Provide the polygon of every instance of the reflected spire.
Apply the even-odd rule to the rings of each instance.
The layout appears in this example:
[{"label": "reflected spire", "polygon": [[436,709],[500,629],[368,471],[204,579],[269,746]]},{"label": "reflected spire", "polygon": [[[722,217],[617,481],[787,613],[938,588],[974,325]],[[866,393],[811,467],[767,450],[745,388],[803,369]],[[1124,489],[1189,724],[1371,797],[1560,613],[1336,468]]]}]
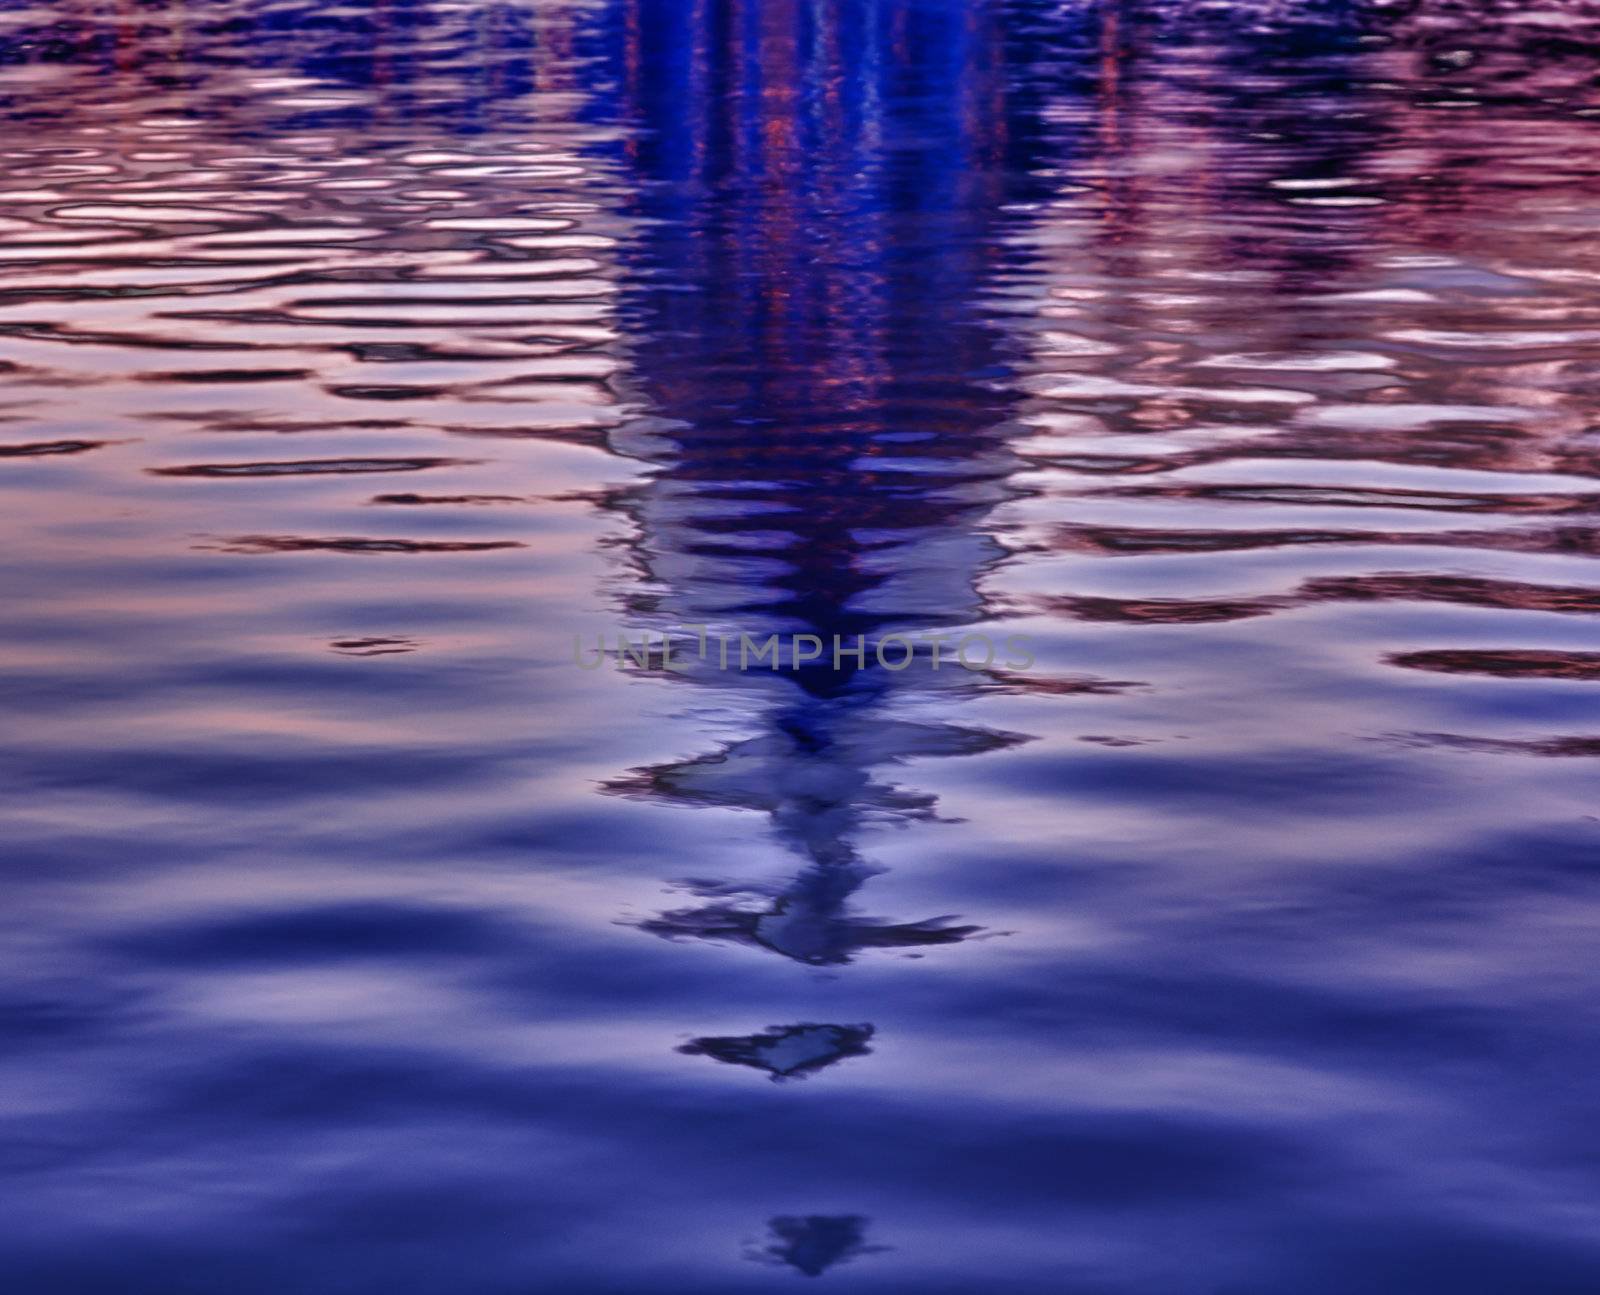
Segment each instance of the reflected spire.
[{"label": "reflected spire", "polygon": [[[985,527],[1019,461],[1009,452],[1006,398],[991,379],[1005,364],[998,336],[971,308],[1005,255],[995,232],[1005,206],[1005,54],[993,17],[960,7],[848,3],[825,11],[791,0],[752,5],[710,0],[675,6],[628,5],[622,91],[643,130],[629,157],[636,169],[641,233],[621,310],[639,395],[652,416],[612,435],[612,447],[655,466],[644,486],[606,501],[631,517],[630,582],[621,601],[633,625],[665,630],[701,623],[727,635],[812,634],[827,644],[980,624],[993,618],[980,582],[1006,554]],[[921,757],[980,754],[1024,739],[915,717],[959,689],[960,667],[932,671],[925,649],[899,673],[875,665],[838,657],[780,671],[698,668],[681,677],[735,710],[751,735],[683,761],[635,769],[608,790],[677,806],[746,808],[768,815],[777,840],[801,865],[786,880],[689,878],[680,884],[699,901],[639,923],[655,935],[734,941],[815,966],[845,964],[865,950],[954,944],[980,929],[949,915],[888,920],[857,911],[858,892],[880,870],[861,856],[858,835],[876,821],[935,821],[934,798],[882,780],[881,769]]]},{"label": "reflected spire", "polygon": [[981,929],[945,915],[898,923],[855,913],[851,900],[878,869],[862,859],[851,838],[870,821],[936,821],[935,798],[874,777],[871,769],[913,758],[979,754],[1023,742],[1023,736],[943,724],[926,724],[878,718],[874,692],[861,701],[807,699],[769,717],[767,732],[694,759],[639,769],[609,785],[612,792],[687,806],[743,808],[768,814],[779,842],[804,862],[801,870],[784,883],[684,880],[681,888],[711,902],[677,909],[640,923],[641,929],[669,938],[695,938],[743,943],[812,965],[842,965],[867,949],[917,948],[957,943]]},{"label": "reflected spire", "polygon": [[765,1071],[774,1082],[807,1077],[850,1057],[863,1056],[872,1051],[868,1045],[875,1032],[872,1025],[853,1026],[803,1023],[786,1027],[774,1026],[754,1035],[697,1038],[677,1050],[685,1055],[708,1056],[718,1061]]},{"label": "reflected spire", "polygon": [[810,1215],[806,1216],[780,1216],[769,1221],[770,1239],[749,1257],[759,1261],[791,1267],[808,1276],[815,1277],[852,1259],[885,1251],[889,1247],[868,1245],[865,1241],[866,1218],[857,1215],[839,1216]]}]

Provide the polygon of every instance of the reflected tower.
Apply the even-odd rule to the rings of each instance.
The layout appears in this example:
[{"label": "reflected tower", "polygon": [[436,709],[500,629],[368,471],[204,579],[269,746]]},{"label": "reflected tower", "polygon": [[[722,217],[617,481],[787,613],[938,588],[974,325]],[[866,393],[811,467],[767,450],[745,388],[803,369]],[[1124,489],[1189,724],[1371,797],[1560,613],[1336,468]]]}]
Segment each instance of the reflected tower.
[{"label": "reflected tower", "polygon": [[631,573],[621,597],[630,625],[663,629],[700,624],[723,636],[806,635],[867,650],[741,671],[702,664],[683,677],[738,713],[751,735],[690,760],[631,771],[611,790],[679,805],[741,807],[764,813],[799,869],[786,880],[694,878],[686,885],[700,900],[641,924],[654,934],[737,941],[815,966],[846,963],[863,950],[956,943],[978,929],[946,917],[882,920],[856,912],[856,894],[874,871],[855,842],[870,822],[932,818],[934,801],[886,781],[875,771],[915,758],[980,753],[1021,739],[926,718],[929,702],[969,691],[985,679],[920,650],[905,670],[884,670],[872,657],[881,636],[977,626],[993,618],[979,587],[985,570],[1005,555],[983,526],[1013,471],[1001,337],[979,317],[979,299],[1002,264],[997,228],[1009,217],[1006,49],[990,10],[962,4],[848,3],[822,8],[792,0],[622,5],[616,30],[640,228],[622,311],[639,396],[652,417],[617,433],[612,445],[655,465],[644,486],[608,501],[632,517]]}]

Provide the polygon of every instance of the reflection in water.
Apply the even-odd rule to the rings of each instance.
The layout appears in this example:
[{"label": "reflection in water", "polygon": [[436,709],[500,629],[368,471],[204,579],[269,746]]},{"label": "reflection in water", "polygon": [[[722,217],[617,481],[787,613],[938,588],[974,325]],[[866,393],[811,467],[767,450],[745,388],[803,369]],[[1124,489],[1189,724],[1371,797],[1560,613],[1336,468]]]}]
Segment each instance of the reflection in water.
[{"label": "reflection in water", "polygon": [[1528,740],[1477,738],[1441,733],[1415,733],[1401,736],[1399,740],[1451,749],[1492,754],[1522,754],[1557,757],[1600,757],[1600,737],[1588,736],[1570,736]]},{"label": "reflection in water", "polygon": [[17,444],[0,446],[0,457],[32,457],[56,455],[74,455],[102,447],[105,442],[75,441],[56,441],[48,442]]},{"label": "reflection in water", "polygon": [[775,1026],[755,1035],[732,1037],[710,1037],[695,1039],[677,1050],[687,1055],[704,1055],[726,1063],[746,1066],[766,1071],[775,1082],[793,1078],[804,1078],[848,1058],[867,1055],[874,1030],[870,1025],[849,1026],[804,1023],[786,1027]]},{"label": "reflection in water", "polygon": [[727,940],[759,946],[813,966],[844,963],[867,948],[906,948],[956,943],[979,930],[944,917],[894,924],[852,915],[849,900],[877,871],[861,857],[849,839],[870,821],[933,820],[935,799],[872,779],[870,768],[917,757],[972,754],[1003,748],[1021,739],[1011,735],[881,718],[882,692],[853,693],[842,701],[814,697],[771,715],[771,732],[689,761],[639,771],[610,789],[678,804],[754,809],[769,814],[777,839],[805,863],[799,875],[779,885],[691,880],[684,887],[716,903],[670,912],[641,923],[642,929],[664,936]]},{"label": "reflection in water", "polygon": [[[979,929],[944,917],[894,923],[852,915],[850,901],[875,872],[852,840],[871,821],[931,819],[935,800],[874,779],[871,769],[928,756],[977,754],[1015,744],[1019,736],[897,718],[895,712],[941,687],[930,643],[904,672],[873,664],[882,635],[965,626],[986,617],[978,579],[1004,552],[981,529],[1017,462],[1006,447],[1006,401],[987,379],[1000,361],[997,333],[968,310],[994,265],[992,227],[1005,199],[1005,173],[994,168],[1005,88],[995,15],[953,7],[893,6],[893,46],[885,9],[853,4],[821,17],[791,0],[749,11],[737,5],[679,6],[678,20],[737,29],[731,42],[681,41],[679,26],[638,10],[625,89],[632,111],[655,127],[634,148],[641,236],[633,245],[634,284],[624,306],[636,382],[655,420],[642,451],[655,466],[648,484],[620,504],[636,528],[630,548],[639,579],[624,599],[633,616],[670,624],[711,624],[725,635],[812,634],[828,648],[817,663],[784,662],[779,679],[706,669],[685,676],[721,695],[742,694],[758,733],[692,759],[637,770],[611,790],[672,803],[758,809],[803,867],[788,883],[693,879],[683,886],[713,903],[674,910],[640,924],[648,932],[752,944],[813,965],[846,963],[862,950],[954,944]],[[864,659],[831,650],[839,642],[866,644]],[[613,442],[625,453],[639,438],[627,429]],[[944,692],[958,672],[945,648]]]},{"label": "reflection in water", "polygon": [[242,536],[203,546],[226,552],[254,554],[289,553],[320,551],[378,554],[417,553],[477,552],[519,548],[523,545],[517,541],[432,541],[401,539],[370,539],[354,537],[254,536]]},{"label": "reflection in water", "polygon": [[[1595,925],[1599,419],[1600,12],[1591,0],[1465,6],[1162,0],[347,0],[38,0],[0,9],[0,772],[5,900],[0,943],[1,1268],[28,1295],[527,1294],[753,1295],[808,1275],[877,1295],[1152,1295],[1195,1290],[1587,1295],[1600,1286]],[[863,641],[864,657],[666,671],[572,668],[571,638],[698,627],[715,636]],[[936,668],[930,635],[1024,635],[1035,663]],[[896,633],[920,644],[905,670],[874,664],[873,645]]]},{"label": "reflection in water", "polygon": [[1379,574],[1306,580],[1294,593],[1239,599],[1183,599],[1137,600],[1067,596],[1048,599],[1048,607],[1055,613],[1081,620],[1157,624],[1199,623],[1246,619],[1293,607],[1330,602],[1396,601],[1450,603],[1485,608],[1588,614],[1600,613],[1600,592],[1587,587],[1548,587],[1480,578],[1410,574]]},{"label": "reflection in water", "polygon": [[1600,680],[1600,652],[1563,652],[1520,649],[1504,650],[1451,649],[1395,654],[1388,659],[1394,664],[1413,669],[1446,673],[1481,674],[1505,677],[1542,677],[1581,680]]},{"label": "reflection in water", "polygon": [[766,1262],[789,1266],[808,1276],[819,1276],[829,1269],[855,1258],[880,1252],[884,1248],[865,1245],[864,1234],[867,1220],[858,1216],[826,1216],[813,1215],[802,1217],[778,1217],[770,1221],[771,1240],[752,1257]]}]

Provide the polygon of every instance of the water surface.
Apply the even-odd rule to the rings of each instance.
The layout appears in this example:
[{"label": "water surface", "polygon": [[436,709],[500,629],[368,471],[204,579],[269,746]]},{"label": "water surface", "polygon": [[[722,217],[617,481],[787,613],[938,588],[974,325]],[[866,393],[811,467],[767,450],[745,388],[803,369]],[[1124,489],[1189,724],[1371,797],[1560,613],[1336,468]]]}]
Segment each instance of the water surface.
[{"label": "water surface", "polygon": [[[1599,1289],[1600,637],[1600,10],[1586,0],[1443,4],[997,0],[55,1],[0,9],[0,764],[3,781],[3,1268],[16,1290],[43,1295],[753,1295],[808,1284],[885,1295],[1562,1295]],[[659,670],[572,644],[705,632],[865,642],[867,659]],[[933,640],[1017,635],[1032,656],[934,667]],[[896,634],[920,645],[907,669],[876,665],[870,648]]]}]

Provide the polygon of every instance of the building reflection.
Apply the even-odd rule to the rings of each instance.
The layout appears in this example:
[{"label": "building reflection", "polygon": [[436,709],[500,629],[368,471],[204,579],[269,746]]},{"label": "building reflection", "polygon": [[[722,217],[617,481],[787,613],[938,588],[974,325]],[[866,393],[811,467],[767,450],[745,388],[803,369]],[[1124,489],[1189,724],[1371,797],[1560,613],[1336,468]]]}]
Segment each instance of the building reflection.
[{"label": "building reflection", "polygon": [[[1492,471],[1571,471],[1571,433],[1584,424],[1583,377],[1568,356],[1462,366],[1452,327],[1463,292],[1478,326],[1505,332],[1593,321],[1578,300],[1563,319],[1529,315],[1521,269],[1540,260],[1538,249],[1477,247],[1430,259],[1392,255],[1406,241],[1449,250],[1463,175],[1492,203],[1531,185],[1482,157],[1483,141],[1418,94],[1399,98],[1382,80],[1406,81],[1356,5],[1237,5],[1190,17],[1177,6],[1112,2],[1028,19],[1028,6],[972,6],[744,4],[628,6],[625,102],[641,130],[630,149],[645,225],[624,316],[642,389],[659,420],[625,448],[653,460],[656,476],[624,504],[637,525],[629,613],[639,625],[833,636],[944,628],[993,618],[983,577],[1000,558],[990,515],[1027,469],[1044,468],[1039,549],[1085,558],[1307,544],[1402,544],[1410,537],[1372,526],[1201,529],[1172,507],[1151,527],[1083,522],[1061,496],[1140,498],[1545,512],[1571,506],[1551,497],[1332,492],[1293,482],[1149,484],[1183,468],[1293,460],[1360,461]],[[775,681],[702,670],[687,681],[744,713],[752,733],[694,758],[631,771],[612,790],[671,805],[737,807],[765,814],[797,869],[783,882],[705,877],[684,883],[695,900],[640,924],[654,935],[733,942],[813,966],[842,965],[869,951],[960,943],[980,930],[966,919],[870,920],[855,910],[874,871],[859,842],[874,821],[933,817],[934,801],[881,780],[881,770],[920,756],[983,753],[1017,738],[901,719],[902,707],[955,693],[920,662],[906,673],[818,667]],[[1083,619],[1164,625],[1230,620],[1318,602],[1391,598],[1497,607],[1591,609],[1584,592],[1394,574],[1309,580],[1278,595],[1246,598],[1091,598],[1056,589],[1040,606]],[[844,1025],[804,1024],[694,1041],[683,1051],[782,1077],[837,1065],[851,1040]],[[815,1276],[868,1249],[862,1217],[779,1216],[757,1257]],[[1592,653],[1418,653],[1397,662],[1418,670],[1593,678]],[[1496,532],[1494,544],[1583,552],[1570,532]],[[1433,141],[1426,157],[1400,153],[1394,136]],[[1476,44],[1476,32],[1440,34],[1433,48]],[[1462,545],[1464,533],[1435,530],[1424,543]],[[1589,135],[1575,124],[1568,153],[1586,150]]]},{"label": "building reflection", "polygon": [[[1420,52],[1412,28],[1422,21],[1338,3],[1290,8],[1248,0],[1206,13],[1132,0],[1097,7],[1093,82],[1048,104],[1059,161],[1035,221],[1014,236],[1033,251],[1040,279],[1036,304],[1014,321],[1028,354],[1018,365],[1019,417],[1035,434],[1018,449],[1051,475],[1049,511],[1061,518],[1063,496],[1177,500],[1244,497],[1227,483],[1150,485],[1159,476],[1246,460],[1285,464],[1306,459],[1513,472],[1590,472],[1595,455],[1574,440],[1592,422],[1586,370],[1571,348],[1597,321],[1592,303],[1562,285],[1600,268],[1572,269],[1570,243],[1484,239],[1485,228],[1510,229],[1535,190],[1524,155],[1485,137],[1477,109],[1492,99],[1529,108],[1578,92],[1589,61],[1580,45],[1437,14]],[[1298,543],[1463,543],[1555,552],[1591,552],[1593,542],[1569,527],[1469,535],[1291,526],[1260,533],[1256,547]],[[1063,524],[1027,537],[1064,552],[1190,551],[1244,532]],[[1551,157],[1582,158],[1589,149],[1589,125],[1578,115],[1541,123]],[[1287,483],[1255,486],[1257,504],[1353,506],[1345,495]],[[1471,496],[1418,495],[1420,506],[1471,510]],[[1549,236],[1564,220],[1542,211],[1519,223]],[[1405,492],[1372,490],[1368,506],[1405,508]]]},{"label": "building reflection", "polygon": [[982,528],[1018,463],[1007,447],[1008,399],[993,380],[1003,362],[1000,336],[976,317],[973,304],[1000,268],[997,230],[1007,203],[1006,51],[993,13],[967,5],[704,2],[622,6],[623,100],[638,129],[628,147],[641,222],[622,312],[638,392],[654,418],[613,438],[615,447],[653,462],[649,483],[610,502],[632,518],[634,583],[623,598],[632,625],[665,629],[701,623],[724,635],[812,634],[827,644],[866,642],[866,662],[844,655],[778,671],[695,668],[684,678],[742,713],[753,732],[695,758],[631,771],[610,789],[667,804],[745,808],[768,815],[776,840],[800,866],[787,878],[686,879],[693,902],[640,923],[655,935],[737,942],[813,966],[845,964],[864,951],[956,944],[980,928],[949,916],[879,919],[856,910],[859,893],[876,871],[856,842],[872,823],[933,818],[934,800],[883,780],[879,771],[915,758],[978,754],[1022,739],[903,713],[971,683],[948,659],[934,672],[925,648],[903,672],[877,667],[870,647],[884,635],[970,626],[990,618],[980,581],[1004,552]]},{"label": "building reflection", "polygon": [[612,784],[612,789],[678,805],[744,808],[768,814],[777,840],[803,864],[786,882],[688,880],[682,887],[707,902],[676,909],[640,923],[641,929],[670,938],[688,937],[740,943],[818,967],[846,963],[867,949],[907,949],[957,943],[980,930],[946,916],[895,922],[858,915],[851,900],[878,870],[863,858],[851,839],[872,820],[932,820],[934,799],[873,778],[871,769],[915,757],[981,753],[1021,741],[1017,736],[955,726],[915,724],[879,717],[876,709],[887,701],[881,692],[857,688],[845,698],[812,697],[762,716],[770,731],[692,760],[644,769]]},{"label": "building reflection", "polygon": [[875,1032],[871,1025],[844,1026],[801,1023],[785,1027],[775,1026],[753,1035],[697,1038],[677,1050],[685,1055],[706,1056],[725,1063],[745,1066],[766,1072],[774,1082],[806,1077],[849,1058],[867,1055],[871,1050],[869,1044]]},{"label": "building reflection", "polygon": [[[631,582],[621,597],[629,626],[664,631],[699,624],[722,636],[813,635],[827,645],[864,643],[867,655],[735,670],[693,660],[677,682],[746,730],[692,758],[634,769],[613,780],[610,791],[669,806],[738,808],[764,815],[788,865],[747,876],[676,877],[686,901],[637,924],[657,937],[736,944],[811,967],[840,967],[866,955],[950,947],[980,933],[981,921],[948,914],[876,915],[865,895],[879,872],[862,839],[875,826],[937,822],[936,797],[900,784],[891,771],[915,759],[981,755],[1025,738],[950,722],[954,702],[984,679],[918,648],[910,667],[890,672],[873,661],[872,646],[888,634],[917,635],[991,623],[982,578],[1005,554],[985,528],[992,509],[1011,495],[1010,398],[996,380],[1005,365],[1004,336],[979,318],[977,305],[1009,255],[998,233],[1027,168],[1012,170],[1029,111],[1008,103],[1008,61],[1018,55],[989,6],[851,1],[824,7],[792,0],[622,5],[620,69],[639,222],[621,312],[637,395],[653,417],[613,436],[613,447],[653,464],[647,483],[606,501],[631,519]],[[820,1020],[692,1041],[680,1051],[786,1080],[814,1075],[869,1052],[875,1026]],[[774,1217],[769,1241],[750,1257],[815,1276],[873,1250],[859,1215]]]},{"label": "building reflection", "polygon": [[869,1220],[856,1215],[838,1216],[778,1216],[769,1222],[770,1235],[766,1243],[753,1251],[751,1257],[761,1262],[790,1267],[807,1276],[815,1277],[854,1258],[881,1252],[885,1247],[866,1244],[865,1231]]},{"label": "building reflection", "polygon": [[[433,0],[370,0],[338,7],[296,0],[53,0],[8,22],[0,53],[0,68],[26,62],[48,63],[72,78],[72,108],[112,123],[163,110],[185,117],[203,103],[222,110],[205,123],[218,135],[256,130],[348,129],[353,152],[371,140],[369,133],[429,124],[431,139],[442,129],[457,140],[527,126],[531,96],[559,92],[592,109],[605,96],[595,77],[573,78],[599,0],[543,0],[535,7],[504,0],[454,6]],[[0,90],[0,103],[11,120],[54,118],[66,105],[6,87]],[[261,95],[254,75],[268,75],[275,94]]]}]

